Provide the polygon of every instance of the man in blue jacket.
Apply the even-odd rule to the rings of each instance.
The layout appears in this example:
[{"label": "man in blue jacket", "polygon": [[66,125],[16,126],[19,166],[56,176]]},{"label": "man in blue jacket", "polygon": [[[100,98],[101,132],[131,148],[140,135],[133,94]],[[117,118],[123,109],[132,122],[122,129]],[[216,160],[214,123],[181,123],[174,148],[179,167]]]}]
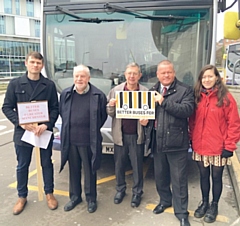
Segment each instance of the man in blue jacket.
[{"label": "man in blue jacket", "polygon": [[70,211],[78,204],[82,202],[81,169],[83,164],[84,172],[84,189],[86,200],[88,203],[88,212],[92,213],[96,211],[97,207],[96,172],[99,169],[100,165],[102,150],[102,136],[100,130],[107,118],[106,107],[107,102],[105,94],[90,83],[90,73],[89,68],[83,65],[74,67],[73,75],[74,79],[74,84],[63,91],[60,97],[60,114],[62,118],[61,141],[61,172],[67,160],[69,164],[69,173],[70,177],[69,182],[69,194],[70,200],[64,207],[64,211]]},{"label": "man in blue jacket", "polygon": [[[20,77],[11,80],[8,86],[5,97],[2,109],[7,118],[15,125],[14,134],[14,141],[18,164],[16,169],[17,177],[17,189],[19,198],[13,209],[13,214],[16,215],[22,212],[27,202],[28,188],[27,189],[29,167],[31,160],[33,146],[21,140],[25,130],[32,131],[35,135],[39,136],[46,130],[52,131],[59,114],[58,107],[58,99],[55,84],[40,73],[44,64],[43,56],[37,52],[32,52],[27,55],[25,63],[27,70],[26,74]],[[17,103],[20,102],[43,101],[44,100],[48,101],[49,121],[41,123],[37,126],[31,124],[19,125],[19,122],[17,108]],[[52,146],[53,136],[47,148],[48,149],[40,149],[41,162],[44,184],[44,189],[46,196],[48,206],[52,211],[58,207],[58,203],[53,194],[54,185],[53,182],[53,166],[51,158],[52,154]]]},{"label": "man in blue jacket", "polygon": [[188,149],[189,145],[188,132],[188,118],[193,113],[194,107],[194,95],[191,87],[179,81],[175,76],[175,72],[173,64],[169,60],[164,60],[158,64],[157,71],[158,82],[150,90],[155,91],[156,111],[155,120],[150,120],[147,126],[146,133],[146,145],[147,151],[150,147],[153,153],[154,161],[154,172],[157,191],[160,197],[160,201],[153,211],[156,214],[160,214],[167,208],[173,205],[175,216],[180,220],[180,226],[190,226],[188,219],[188,188],[187,171]]}]

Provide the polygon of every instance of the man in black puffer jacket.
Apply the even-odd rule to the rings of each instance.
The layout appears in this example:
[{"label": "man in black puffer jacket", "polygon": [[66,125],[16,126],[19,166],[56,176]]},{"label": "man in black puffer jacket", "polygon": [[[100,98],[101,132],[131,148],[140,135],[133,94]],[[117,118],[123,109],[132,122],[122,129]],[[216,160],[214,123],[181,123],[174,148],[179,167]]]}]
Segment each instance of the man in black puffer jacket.
[{"label": "man in black puffer jacket", "polygon": [[[159,82],[149,90],[156,91],[155,99],[156,105],[156,120],[150,120],[146,129],[146,151],[151,147],[154,159],[154,169],[157,192],[161,198],[160,202],[153,211],[156,214],[160,214],[168,207],[174,205],[174,211],[175,215],[180,221],[180,226],[189,226],[187,206],[188,208],[188,192],[187,169],[188,149],[189,145],[188,132],[188,117],[193,113],[194,107],[194,94],[192,88],[176,79],[173,65],[169,60],[164,60],[158,64],[157,75]],[[170,188],[170,182],[172,185],[172,192]]]}]

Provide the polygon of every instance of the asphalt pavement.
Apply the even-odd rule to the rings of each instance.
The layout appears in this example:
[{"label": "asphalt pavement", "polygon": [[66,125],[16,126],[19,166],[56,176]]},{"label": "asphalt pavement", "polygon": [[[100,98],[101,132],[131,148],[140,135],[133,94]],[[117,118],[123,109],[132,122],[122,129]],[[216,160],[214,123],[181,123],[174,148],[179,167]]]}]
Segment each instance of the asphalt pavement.
[{"label": "asphalt pavement", "polygon": [[[90,226],[96,225],[97,219],[99,222],[99,226],[106,225],[122,225],[126,226],[135,224],[140,226],[141,225],[149,225],[148,222],[151,221],[151,225],[163,225],[165,226],[179,224],[173,217],[169,217],[168,215],[162,216],[159,218],[151,213],[151,211],[157,203],[151,204],[152,198],[150,199],[148,195],[153,191],[155,192],[154,183],[152,185],[152,179],[148,180],[145,180],[145,199],[143,203],[146,204],[146,208],[132,211],[132,209],[127,206],[118,206],[112,205],[111,197],[114,193],[114,181],[110,186],[104,187],[104,189],[99,188],[100,192],[99,198],[100,203],[100,207],[96,215],[88,215],[84,214],[85,207],[78,207],[76,211],[80,211],[79,215],[73,211],[73,215],[71,214],[66,215],[62,210],[60,210],[53,212],[45,212],[41,209],[38,209],[40,204],[36,200],[32,201],[39,206],[34,209],[33,204],[30,204],[32,208],[28,208],[28,213],[23,214],[19,219],[23,221],[21,224],[19,220],[19,225],[23,225],[24,220],[26,223],[27,221],[25,218],[29,217],[29,223],[32,219],[36,212],[47,215],[43,218],[47,221],[47,216],[50,220],[55,219],[55,225],[69,225],[68,223],[64,224],[60,224],[60,219],[69,222],[71,217],[74,223],[70,225],[79,225],[76,220],[76,216],[85,218],[80,220],[88,222]],[[239,209],[240,203],[240,142],[238,148],[234,154],[232,158],[232,165],[227,167],[228,172],[230,176],[238,207],[238,215],[240,215]],[[193,179],[190,175],[189,182],[189,187],[190,197],[189,204],[190,214],[192,225],[206,225],[201,221],[194,219],[192,210],[196,209],[196,202],[199,201],[199,186],[198,182],[193,184]],[[225,217],[231,218],[230,214],[228,214],[228,211],[234,211],[225,203],[229,203],[229,196],[232,192],[229,192],[231,185],[224,184],[225,187],[223,193],[221,201],[220,217],[218,222],[215,222],[214,225],[231,225],[224,223]],[[2,200],[5,206],[1,208],[0,213],[2,212],[5,222],[9,221],[8,225],[12,225],[15,226],[15,224],[11,224],[10,222],[16,222],[16,218],[12,217],[10,212],[16,197],[16,192],[11,190],[7,192],[12,193],[7,196]],[[65,181],[67,177],[67,172],[65,171],[66,175],[60,177],[56,173],[56,180],[58,183],[57,185],[64,180],[64,187],[67,188],[67,181]],[[65,192],[63,196],[58,196],[61,205],[62,204],[67,201],[67,192]],[[118,208],[116,214],[110,217],[109,218],[106,212],[114,208]],[[128,221],[113,221],[120,215],[130,219],[132,219]],[[5,92],[0,92],[0,107],[2,107]],[[232,222],[231,226],[240,225],[240,217],[236,221]],[[106,201],[101,200],[101,197],[107,197],[106,203],[111,203],[103,207]],[[11,162],[7,163],[4,162],[4,164],[14,167]],[[7,159],[14,159],[10,156],[5,158],[7,161],[11,161]],[[13,145],[11,143],[8,149],[13,149]],[[106,222],[113,222],[111,223],[104,223],[104,217],[107,219]],[[10,197],[14,200],[6,200],[6,197]],[[36,223],[35,222],[33,226],[40,225],[40,222]],[[172,214],[172,209],[166,212]],[[228,178],[228,174],[225,174],[224,178]],[[8,181],[5,182],[2,181],[2,183],[10,184]],[[54,224],[47,224],[47,223],[43,225],[49,226]],[[55,153],[57,159],[59,154],[60,153]],[[15,177],[11,175],[7,175],[10,177]],[[102,196],[101,192],[106,194]],[[130,199],[130,193],[127,199]],[[66,219],[61,217],[64,215]],[[195,176],[195,173],[193,174],[189,174]],[[113,191],[109,189],[112,187]],[[30,212],[32,215],[28,216]],[[86,224],[82,223],[81,226]],[[193,170],[197,170],[194,167]],[[0,224],[2,226],[6,226],[5,225]],[[194,177],[194,182],[196,179]],[[240,107],[239,110],[240,113]]]}]

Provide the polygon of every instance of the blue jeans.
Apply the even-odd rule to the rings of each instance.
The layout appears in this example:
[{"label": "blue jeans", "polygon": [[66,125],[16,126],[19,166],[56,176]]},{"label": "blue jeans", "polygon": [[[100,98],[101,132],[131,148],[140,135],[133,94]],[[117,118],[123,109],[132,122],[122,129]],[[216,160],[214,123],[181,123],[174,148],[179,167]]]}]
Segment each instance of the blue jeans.
[{"label": "blue jeans", "polygon": [[[27,197],[28,193],[28,187],[27,189],[28,180],[29,166],[31,162],[33,147],[28,147],[20,146],[15,144],[15,149],[17,157],[18,164],[16,170],[17,180],[17,184],[18,196],[21,197]],[[52,155],[52,142],[50,142],[47,149],[41,149],[40,147],[40,152],[42,171],[44,184],[44,188],[45,194],[53,193],[54,186],[53,181],[53,166],[51,157]]]}]

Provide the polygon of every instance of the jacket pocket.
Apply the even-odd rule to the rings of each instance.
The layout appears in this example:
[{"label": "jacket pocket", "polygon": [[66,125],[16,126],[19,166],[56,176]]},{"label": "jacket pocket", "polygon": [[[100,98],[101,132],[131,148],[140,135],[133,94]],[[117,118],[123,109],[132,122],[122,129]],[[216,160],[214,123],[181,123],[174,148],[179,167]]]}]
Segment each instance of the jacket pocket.
[{"label": "jacket pocket", "polygon": [[25,90],[15,90],[15,94],[25,94]]},{"label": "jacket pocket", "polygon": [[181,147],[183,143],[183,131],[181,127],[170,127],[167,132],[166,142],[166,146],[170,148],[179,147]]}]

